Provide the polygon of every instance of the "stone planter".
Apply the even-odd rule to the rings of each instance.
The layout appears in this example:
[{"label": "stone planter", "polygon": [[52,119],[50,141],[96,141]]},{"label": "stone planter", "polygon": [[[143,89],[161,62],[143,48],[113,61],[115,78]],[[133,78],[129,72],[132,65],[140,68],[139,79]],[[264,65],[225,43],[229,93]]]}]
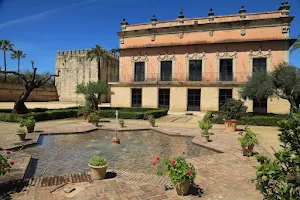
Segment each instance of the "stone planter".
[{"label": "stone planter", "polygon": [[190,183],[191,182],[185,181],[177,185],[175,185],[175,187],[176,191],[179,196],[183,196],[187,194],[189,190],[190,184]]},{"label": "stone planter", "polygon": [[252,156],[253,152],[254,145],[249,146],[247,149],[246,147],[242,147],[243,149],[243,156],[247,156],[248,157]]},{"label": "stone planter", "polygon": [[210,135],[201,135],[204,139],[205,142],[209,142],[210,141],[209,138],[210,140]]},{"label": "stone planter", "polygon": [[225,131],[228,132],[235,132],[236,131],[237,121],[238,120],[226,120],[224,121],[225,127]]},{"label": "stone planter", "polygon": [[30,133],[34,132],[34,126],[32,127],[27,127],[27,132]]},{"label": "stone planter", "polygon": [[108,165],[108,164],[104,166],[93,166],[89,165],[89,166],[91,169],[91,176],[93,180],[101,180],[105,178],[106,172]]},{"label": "stone planter", "polygon": [[17,134],[22,142],[23,140],[24,142],[26,135],[27,134]]}]

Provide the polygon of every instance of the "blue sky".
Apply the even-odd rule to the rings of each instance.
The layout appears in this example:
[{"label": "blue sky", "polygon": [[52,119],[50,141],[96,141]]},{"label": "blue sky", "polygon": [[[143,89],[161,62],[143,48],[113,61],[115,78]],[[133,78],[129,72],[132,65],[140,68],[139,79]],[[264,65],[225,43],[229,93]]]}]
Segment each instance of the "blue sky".
[{"label": "blue sky", "polygon": [[[253,12],[272,11],[277,10],[282,0],[225,0],[213,0],[207,1],[191,0],[187,1],[169,0],[152,0],[148,1],[132,0],[123,1],[119,0],[109,1],[95,0],[0,0],[0,39],[7,39],[14,43],[17,49],[23,50],[27,54],[27,58],[21,61],[21,70],[31,67],[29,61],[33,59],[40,72],[47,71],[55,72],[55,55],[57,50],[67,50],[87,48],[93,47],[96,44],[100,44],[107,49],[118,48],[118,37],[116,32],[120,31],[120,22],[125,16],[129,23],[141,23],[149,21],[153,14],[156,14],[158,20],[165,20],[176,19],[179,13],[181,8],[183,8],[185,17],[194,17],[207,16],[209,8],[213,8],[216,15],[220,15],[238,13],[241,5],[245,5],[247,12]],[[291,15],[295,16],[291,26],[291,37],[294,38],[300,33],[300,16],[296,16],[300,13],[300,0],[291,0]],[[300,67],[300,49],[291,55],[291,63]],[[13,70],[17,68],[17,61],[8,59],[8,69]],[[1,50],[0,55],[0,66],[3,66],[3,54]]]}]

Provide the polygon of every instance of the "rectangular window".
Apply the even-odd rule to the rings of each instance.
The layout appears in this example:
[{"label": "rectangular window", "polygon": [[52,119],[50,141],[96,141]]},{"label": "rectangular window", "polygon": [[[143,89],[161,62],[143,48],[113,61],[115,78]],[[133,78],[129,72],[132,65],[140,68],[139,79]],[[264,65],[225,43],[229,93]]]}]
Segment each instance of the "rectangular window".
[{"label": "rectangular window", "polygon": [[233,81],[233,60],[231,59],[220,59],[220,69],[219,80],[222,81]]},{"label": "rectangular window", "polygon": [[189,60],[189,81],[201,81],[202,79],[202,60]]},{"label": "rectangular window", "polygon": [[231,99],[232,97],[232,89],[219,89],[219,110],[222,110],[222,106],[223,106],[227,99]]},{"label": "rectangular window", "polygon": [[170,89],[159,89],[159,97],[158,102],[159,100],[158,107],[161,108],[165,108],[169,109],[170,101]]},{"label": "rectangular window", "polygon": [[161,73],[160,75],[161,81],[171,81],[172,79],[172,61],[161,61]]},{"label": "rectangular window", "polygon": [[144,81],[145,79],[145,63],[143,62],[135,62],[134,77],[134,81]]},{"label": "rectangular window", "polygon": [[262,99],[258,100],[253,100],[253,112],[256,113],[267,113],[267,99]]},{"label": "rectangular window", "polygon": [[132,89],[132,107],[141,107],[142,105],[142,89]]},{"label": "rectangular window", "polygon": [[266,62],[267,64],[266,58],[253,58],[253,72],[258,71],[258,70],[267,71],[267,67]]},{"label": "rectangular window", "polygon": [[201,90],[199,89],[188,89],[188,105],[187,110],[190,111],[200,111],[200,106]]}]

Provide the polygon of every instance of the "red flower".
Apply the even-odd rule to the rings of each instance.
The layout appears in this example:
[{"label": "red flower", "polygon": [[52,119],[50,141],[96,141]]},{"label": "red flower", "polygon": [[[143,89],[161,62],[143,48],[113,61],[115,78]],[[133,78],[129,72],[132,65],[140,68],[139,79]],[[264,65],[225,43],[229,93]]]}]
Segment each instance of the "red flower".
[{"label": "red flower", "polygon": [[156,162],[154,160],[152,163],[153,166],[156,166]]},{"label": "red flower", "polygon": [[161,159],[158,157],[155,159],[158,161]]},{"label": "red flower", "polygon": [[14,165],[14,162],[12,161],[11,160],[10,165]]},{"label": "red flower", "polygon": [[185,153],[186,152],[182,152],[183,156]]},{"label": "red flower", "polygon": [[4,164],[0,163],[0,167],[4,166],[2,165]]},{"label": "red flower", "polygon": [[188,170],[188,174],[191,175],[193,174],[192,170]]},{"label": "red flower", "polygon": [[177,161],[173,160],[170,162],[172,165],[176,164],[176,162]]},{"label": "red flower", "polygon": [[8,151],[8,152],[5,153],[8,155],[10,155],[12,153]]}]

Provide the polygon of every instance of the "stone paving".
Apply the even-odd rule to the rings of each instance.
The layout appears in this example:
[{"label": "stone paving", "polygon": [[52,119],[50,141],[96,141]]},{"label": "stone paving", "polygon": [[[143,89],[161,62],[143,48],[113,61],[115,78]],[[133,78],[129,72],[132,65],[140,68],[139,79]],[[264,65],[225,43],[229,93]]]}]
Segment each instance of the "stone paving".
[{"label": "stone paving", "polygon": [[[255,176],[255,172],[252,166],[257,164],[255,158],[251,157],[250,158],[242,156],[241,148],[238,143],[237,139],[239,136],[237,132],[233,133],[226,133],[221,129],[215,128],[211,131],[215,134],[211,136],[212,142],[205,143],[200,136],[199,129],[192,128],[164,127],[157,126],[152,129],[169,135],[195,136],[192,142],[207,148],[214,149],[223,153],[206,156],[199,158],[187,159],[195,165],[197,172],[196,182],[204,192],[201,198],[206,200],[215,199],[257,200],[263,198],[255,189],[254,184],[250,182]],[[68,184],[62,187],[75,187],[76,191],[68,196],[61,190],[52,191],[57,187],[47,187],[41,188],[32,186],[24,193],[12,195],[13,199],[33,199],[34,195],[38,199],[92,199],[184,199],[195,199],[200,198],[192,194],[184,197],[178,197],[174,190],[164,191],[163,187],[151,180],[154,178],[147,178],[145,175],[137,174],[134,182],[127,180],[123,177],[117,175],[115,178],[91,183]],[[133,126],[127,123],[128,130],[147,128],[151,129],[149,125],[137,125]],[[114,123],[102,123],[103,126],[98,129],[114,129]],[[269,154],[262,145],[258,145],[255,149],[258,153]],[[131,177],[136,174],[129,173]],[[81,125],[84,126],[83,122]],[[57,125],[55,128],[58,129]]]}]

